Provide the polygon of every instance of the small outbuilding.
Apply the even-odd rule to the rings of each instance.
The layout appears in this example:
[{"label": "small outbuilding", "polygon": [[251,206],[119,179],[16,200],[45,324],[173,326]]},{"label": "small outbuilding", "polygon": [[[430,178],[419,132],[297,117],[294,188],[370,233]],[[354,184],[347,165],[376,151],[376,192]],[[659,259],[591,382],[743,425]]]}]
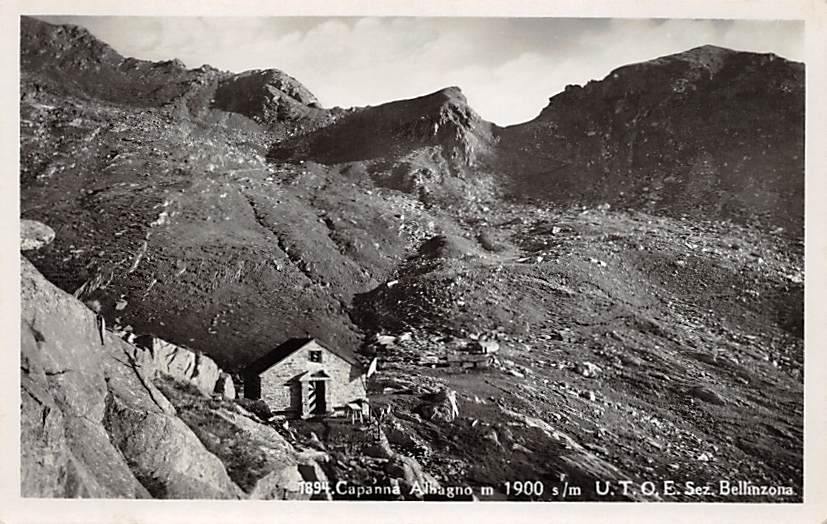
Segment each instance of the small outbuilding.
[{"label": "small outbuilding", "polygon": [[359,363],[350,355],[325,347],[312,338],[295,338],[287,341],[249,365],[243,372],[243,394],[245,398],[263,400],[273,412],[293,418],[307,418],[339,414],[344,415],[348,410],[348,406],[355,402],[367,407],[366,375]]}]

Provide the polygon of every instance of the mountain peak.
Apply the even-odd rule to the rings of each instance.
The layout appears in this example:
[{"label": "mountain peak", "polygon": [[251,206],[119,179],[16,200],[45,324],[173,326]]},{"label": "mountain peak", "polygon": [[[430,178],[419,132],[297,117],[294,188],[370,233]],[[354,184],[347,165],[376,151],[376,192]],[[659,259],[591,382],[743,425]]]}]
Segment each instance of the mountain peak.
[{"label": "mountain peak", "polygon": [[456,86],[448,86],[422,98],[432,97],[437,98],[442,98],[448,101],[453,101],[467,104],[467,100],[460,87]]},{"label": "mountain peak", "polygon": [[125,59],[107,44],[97,38],[85,28],[77,25],[58,25],[49,23],[30,16],[21,16],[21,57],[24,61],[38,58],[33,51],[41,52],[45,47],[50,50],[49,56],[51,60],[72,61],[72,65],[76,68],[82,68],[92,63],[101,62],[119,63]]},{"label": "mountain peak", "polygon": [[393,101],[374,107],[381,107],[392,108],[396,111],[401,111],[411,117],[426,115],[433,115],[442,111],[446,108],[451,107],[476,114],[470,107],[466,98],[459,87],[455,86],[449,86],[430,93],[413,98]]},{"label": "mountain peak", "polygon": [[274,158],[287,158],[302,159],[306,156],[332,163],[387,158],[397,159],[408,155],[415,150],[437,146],[441,146],[450,163],[470,167],[487,151],[493,138],[491,124],[482,119],[469,105],[460,87],[450,86],[422,96],[354,109],[331,126],[311,135],[300,137],[295,140],[277,144],[271,152]]},{"label": "mountain peak", "polygon": [[261,90],[264,90],[267,86],[271,87],[288,96],[297,102],[304,105],[316,107],[320,105],[317,97],[296,79],[283,71],[275,68],[268,69],[258,69],[245,71],[232,77],[238,81],[258,85]]},{"label": "mountain peak", "polygon": [[694,67],[701,67],[707,69],[713,74],[721,68],[726,60],[735,55],[739,54],[739,52],[731,49],[708,44],[708,45],[699,46],[682,52],[676,53],[645,62],[642,64],[659,65],[666,65],[677,61],[689,64]]},{"label": "mountain peak", "polygon": [[733,54],[739,52],[729,48],[728,48],[711,44],[707,44],[698,46],[677,54]]}]

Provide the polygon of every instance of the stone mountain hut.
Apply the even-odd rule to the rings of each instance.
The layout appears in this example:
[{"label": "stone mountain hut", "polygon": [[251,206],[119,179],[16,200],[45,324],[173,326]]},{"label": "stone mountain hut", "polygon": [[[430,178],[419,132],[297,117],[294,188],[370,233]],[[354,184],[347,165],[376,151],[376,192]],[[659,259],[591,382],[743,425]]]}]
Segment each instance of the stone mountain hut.
[{"label": "stone mountain hut", "polygon": [[287,341],[248,366],[243,372],[244,398],[263,400],[273,412],[293,418],[307,418],[346,413],[349,406],[363,406],[367,410],[366,377],[365,372],[356,360],[345,354],[326,348],[311,338],[295,338]]}]

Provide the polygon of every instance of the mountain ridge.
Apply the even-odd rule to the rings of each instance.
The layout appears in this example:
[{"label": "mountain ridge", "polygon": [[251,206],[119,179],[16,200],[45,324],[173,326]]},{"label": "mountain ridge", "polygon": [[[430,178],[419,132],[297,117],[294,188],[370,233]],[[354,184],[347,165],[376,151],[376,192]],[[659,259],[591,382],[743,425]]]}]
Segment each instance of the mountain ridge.
[{"label": "mountain ridge", "polygon": [[534,120],[503,129],[499,136],[504,147],[500,149],[499,171],[512,170],[517,176],[507,182],[518,197],[522,187],[531,187],[529,198],[549,198],[573,204],[597,204],[601,202],[658,213],[757,222],[786,229],[800,236],[803,224],[804,156],[804,96],[803,65],[765,54],[746,53],[717,48],[702,47],[655,60],[619,67],[600,80],[580,86],[571,85],[555,96]]}]

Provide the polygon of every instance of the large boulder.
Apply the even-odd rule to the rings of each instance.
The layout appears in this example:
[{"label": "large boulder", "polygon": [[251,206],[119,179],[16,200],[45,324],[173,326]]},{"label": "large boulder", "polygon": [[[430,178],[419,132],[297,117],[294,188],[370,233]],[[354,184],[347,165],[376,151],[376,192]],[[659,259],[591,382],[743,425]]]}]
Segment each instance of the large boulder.
[{"label": "large boulder", "polygon": [[305,489],[306,483],[317,482],[322,483],[327,481],[327,477],[321,467],[314,463],[291,465],[280,470],[274,471],[259,480],[250,495],[250,499],[271,499],[294,500],[325,499],[330,499],[332,495],[321,490]]},{"label": "large boulder", "polygon": [[243,493],[231,480],[219,458],[207,451],[195,435],[180,419],[154,410],[146,411],[113,395],[108,404],[104,423],[111,440],[128,460],[134,474],[155,498],[173,498],[178,499],[207,498],[216,499],[239,498]]},{"label": "large boulder", "polygon": [[[224,463],[231,478],[249,497],[258,499],[269,498],[309,498],[310,493],[301,493],[300,481],[324,479],[315,458],[305,453],[300,453],[273,427],[253,421],[251,414],[240,407],[225,403],[218,407],[210,406],[194,389],[179,382],[167,380],[158,383],[161,388],[175,405],[179,418],[190,427],[206,448]],[[319,460],[323,460],[324,454],[315,453]]]},{"label": "large boulder", "polygon": [[20,247],[21,251],[26,251],[39,249],[52,242],[55,237],[55,233],[53,229],[46,225],[40,222],[32,220],[22,219],[20,223]]},{"label": "large boulder", "polygon": [[448,389],[444,389],[436,393],[427,397],[424,403],[419,406],[418,410],[425,419],[444,422],[453,422],[459,415],[459,411],[457,401],[457,395],[456,391]]},{"label": "large boulder", "polygon": [[233,379],[227,372],[220,372],[217,382],[215,384],[214,393],[219,395],[223,398],[228,399],[235,399],[237,395]]},{"label": "large boulder", "polygon": [[151,495],[132,473],[123,456],[110,443],[107,435],[101,426],[74,415],[64,415],[54,399],[38,381],[26,376],[24,371],[21,387],[21,494],[28,497],[91,498],[146,498]]},{"label": "large boulder", "polygon": [[217,364],[212,359],[201,353],[166,341],[152,336],[141,336],[136,339],[140,345],[147,349],[156,373],[164,374],[185,382],[190,382],[195,386],[205,395],[210,396],[215,390],[221,371]]}]

